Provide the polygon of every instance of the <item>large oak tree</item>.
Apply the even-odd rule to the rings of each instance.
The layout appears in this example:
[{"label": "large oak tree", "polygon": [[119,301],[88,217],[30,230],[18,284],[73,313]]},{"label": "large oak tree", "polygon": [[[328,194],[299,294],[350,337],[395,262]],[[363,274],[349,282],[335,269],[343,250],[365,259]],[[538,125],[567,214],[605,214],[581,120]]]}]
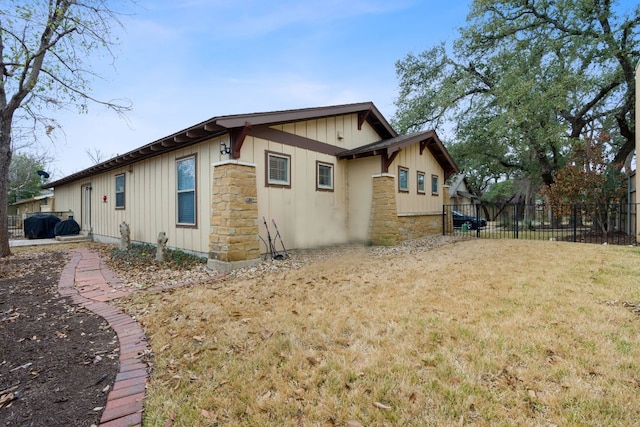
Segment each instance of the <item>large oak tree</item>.
[{"label": "large oak tree", "polygon": [[76,106],[82,111],[86,110],[88,101],[99,102],[121,113],[129,107],[114,101],[101,101],[92,97],[90,90],[91,80],[97,76],[91,67],[91,61],[97,54],[114,59],[112,49],[116,42],[112,37],[114,25],[119,25],[118,14],[111,6],[114,2],[107,0],[3,0],[0,4],[0,238],[0,257],[10,255],[7,220],[8,176],[14,148],[13,141],[17,134],[28,127],[32,131],[39,129],[45,134],[50,133],[56,124],[55,118],[48,113],[68,106]]},{"label": "large oak tree", "polygon": [[604,133],[611,135],[614,149],[611,163],[620,168],[633,154],[635,142],[634,103],[635,87],[634,68],[640,58],[640,5],[633,10],[624,10],[612,0],[474,0],[466,25],[452,46],[438,45],[418,55],[410,54],[397,63],[400,91],[394,123],[401,131],[409,131],[429,127],[448,130],[454,142],[452,149],[461,168],[473,176],[472,182],[485,183],[497,174],[516,175],[547,186],[553,183],[556,171],[563,166],[575,141],[587,134]]}]

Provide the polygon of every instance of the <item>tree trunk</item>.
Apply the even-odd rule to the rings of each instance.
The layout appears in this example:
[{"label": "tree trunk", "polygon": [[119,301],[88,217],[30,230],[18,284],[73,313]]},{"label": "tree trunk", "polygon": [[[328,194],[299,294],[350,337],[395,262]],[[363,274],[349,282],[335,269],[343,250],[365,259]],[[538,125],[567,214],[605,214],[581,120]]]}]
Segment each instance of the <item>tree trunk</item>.
[{"label": "tree trunk", "polygon": [[0,117],[0,257],[8,257],[11,253],[9,243],[8,214],[8,185],[9,169],[12,155],[11,144],[11,118],[6,118],[4,114]]}]

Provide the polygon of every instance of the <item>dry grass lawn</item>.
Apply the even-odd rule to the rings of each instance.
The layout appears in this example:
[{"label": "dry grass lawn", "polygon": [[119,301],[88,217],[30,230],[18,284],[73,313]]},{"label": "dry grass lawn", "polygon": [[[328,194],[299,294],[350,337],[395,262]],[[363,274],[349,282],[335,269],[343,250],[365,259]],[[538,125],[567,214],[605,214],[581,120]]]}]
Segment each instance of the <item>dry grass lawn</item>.
[{"label": "dry grass lawn", "polygon": [[640,248],[537,241],[470,240],[429,250],[419,249],[395,253],[365,249],[335,250],[335,256],[290,269],[237,277],[163,293],[139,293],[124,304],[144,325],[154,354],[154,366],[145,403],[144,426],[360,426],[441,426],[462,425],[599,426],[634,425],[640,418],[640,320],[636,305],[640,300]]}]

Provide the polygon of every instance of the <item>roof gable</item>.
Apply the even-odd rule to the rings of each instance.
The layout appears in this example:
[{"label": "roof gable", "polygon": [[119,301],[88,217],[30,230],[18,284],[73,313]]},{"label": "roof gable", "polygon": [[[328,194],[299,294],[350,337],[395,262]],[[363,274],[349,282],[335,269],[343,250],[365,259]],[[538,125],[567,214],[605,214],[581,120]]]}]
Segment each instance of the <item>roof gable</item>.
[{"label": "roof gable", "polygon": [[445,176],[445,181],[452,174],[460,171],[454,161],[440,140],[435,131],[431,130],[429,131],[419,132],[407,135],[398,136],[389,139],[385,139],[363,146],[354,149],[341,152],[336,155],[340,159],[351,159],[381,155],[383,164],[383,173],[387,173],[389,167],[399,152],[405,148],[414,144],[420,143],[420,155],[427,148],[443,169]]}]

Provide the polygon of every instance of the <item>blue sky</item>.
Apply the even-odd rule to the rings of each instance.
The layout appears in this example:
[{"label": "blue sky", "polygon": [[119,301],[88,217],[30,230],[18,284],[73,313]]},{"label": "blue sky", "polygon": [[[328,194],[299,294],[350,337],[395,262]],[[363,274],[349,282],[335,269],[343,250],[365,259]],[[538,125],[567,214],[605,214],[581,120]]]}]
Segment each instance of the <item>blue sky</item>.
[{"label": "blue sky", "polygon": [[409,53],[418,53],[442,41],[451,41],[457,37],[456,29],[464,25],[470,1],[413,0],[192,0],[141,0],[132,15],[122,19],[124,29],[119,36],[122,42],[115,50],[117,58],[114,66],[95,57],[96,69],[105,79],[93,82],[94,92],[99,99],[129,98],[134,104],[125,121],[114,113],[96,105],[90,105],[88,114],[79,115],[72,112],[57,115],[65,133],[59,137],[51,153],[56,159],[49,168],[56,179],[93,165],[85,150],[98,149],[106,159],[126,152],[214,116],[372,101],[389,120],[395,112],[394,101],[397,95],[395,63]]},{"label": "blue sky", "polygon": [[[394,116],[398,84],[394,64],[410,53],[419,53],[441,42],[451,42],[458,37],[458,28],[465,26],[470,0],[138,0],[132,15],[122,18],[123,30],[115,29],[122,42],[115,50],[117,58],[114,66],[101,57],[92,58],[96,71],[105,78],[93,83],[95,97],[105,100],[127,98],[133,103],[133,110],[126,115],[126,120],[98,105],[90,105],[88,114],[79,115],[74,112],[57,113],[57,117],[63,129],[50,153],[56,159],[48,168],[54,180],[91,166],[92,162],[85,150],[99,150],[104,160],[126,152],[215,116],[322,106],[356,102],[372,101],[388,120]],[[619,0],[618,10],[628,11],[637,6],[637,0]],[[126,4],[128,0],[112,0],[118,4]]]}]

